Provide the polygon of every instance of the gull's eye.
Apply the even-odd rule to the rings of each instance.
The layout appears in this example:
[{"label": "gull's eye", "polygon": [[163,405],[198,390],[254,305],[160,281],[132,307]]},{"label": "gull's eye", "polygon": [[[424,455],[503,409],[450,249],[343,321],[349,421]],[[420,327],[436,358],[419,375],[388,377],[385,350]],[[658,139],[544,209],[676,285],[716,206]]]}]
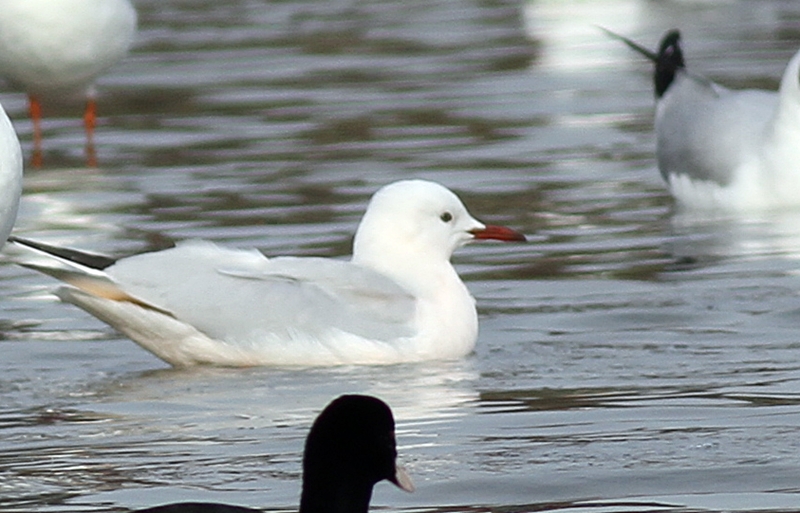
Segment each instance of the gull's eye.
[{"label": "gull's eye", "polygon": [[453,218],[452,214],[449,212],[445,212],[441,214],[440,219],[444,222],[446,223],[451,221]]}]

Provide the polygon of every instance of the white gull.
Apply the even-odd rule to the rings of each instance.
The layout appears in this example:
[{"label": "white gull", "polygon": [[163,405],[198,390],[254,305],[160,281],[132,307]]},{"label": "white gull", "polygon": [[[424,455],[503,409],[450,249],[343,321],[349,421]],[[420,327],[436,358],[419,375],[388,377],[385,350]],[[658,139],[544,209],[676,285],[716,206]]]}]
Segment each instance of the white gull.
[{"label": "white gull", "polygon": [[126,55],[133,41],[137,19],[136,12],[129,0],[0,0],[0,74],[28,94],[30,114],[34,125],[34,165],[41,165],[41,122],[43,101],[81,96],[86,99],[84,119],[90,165],[94,165],[93,133],[96,121],[96,110],[94,81],[103,72]]},{"label": "white gull", "polygon": [[382,364],[463,357],[473,350],[479,332],[475,301],[449,261],[456,248],[477,239],[524,241],[524,235],[505,227],[487,226],[473,218],[456,195],[439,184],[418,179],[391,183],[374,194],[357,230],[350,261],[311,257],[266,257],[258,251],[222,248],[208,241],[188,241],[166,250],[116,260],[13,238],[17,249],[27,248],[28,258],[17,259],[20,263],[53,276],[69,284],[56,292],[62,300],[75,304],[119,330],[147,350],[174,366],[209,364],[232,366]]}]

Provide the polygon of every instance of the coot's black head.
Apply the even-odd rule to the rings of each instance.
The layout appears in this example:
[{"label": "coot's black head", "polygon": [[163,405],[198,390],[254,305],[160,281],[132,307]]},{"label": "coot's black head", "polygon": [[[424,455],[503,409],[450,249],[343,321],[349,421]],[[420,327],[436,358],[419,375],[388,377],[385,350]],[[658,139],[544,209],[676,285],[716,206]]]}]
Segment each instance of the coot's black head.
[{"label": "coot's black head", "polygon": [[680,34],[678,30],[673,29],[665,34],[661,41],[657,58],[654,77],[656,98],[659,98],[663,96],[673,81],[678,70],[685,67],[683,56],[680,46]]},{"label": "coot's black head", "polygon": [[[300,505],[300,513],[367,513],[374,484],[385,479],[408,491],[413,491],[413,486],[404,471],[396,465],[395,423],[391,410],[384,402],[374,397],[357,395],[345,395],[336,399],[327,406],[314,422],[306,441],[303,463],[303,487]],[[260,510],[224,504],[191,502],[165,505],[143,510],[139,513],[256,513]]]},{"label": "coot's black head", "polygon": [[300,509],[301,513],[366,513],[374,484],[382,480],[387,480],[404,489],[411,490],[411,485],[405,474],[396,464],[395,424],[391,409],[382,401],[374,397],[359,395],[344,395],[331,402],[316,419],[306,441],[303,463],[303,489]]}]

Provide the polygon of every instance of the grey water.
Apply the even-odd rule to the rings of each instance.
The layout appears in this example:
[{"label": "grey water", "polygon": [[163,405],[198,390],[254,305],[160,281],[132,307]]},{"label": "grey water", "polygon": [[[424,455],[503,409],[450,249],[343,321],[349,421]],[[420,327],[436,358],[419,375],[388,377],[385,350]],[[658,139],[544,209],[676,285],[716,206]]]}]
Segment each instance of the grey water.
[{"label": "grey water", "polygon": [[[681,28],[689,67],[731,87],[776,87],[785,64],[800,47],[800,3],[788,0],[528,0],[275,0],[135,0],[141,25],[133,53],[99,80],[98,168],[86,168],[79,106],[61,108],[45,120],[44,168],[28,168],[17,235],[119,256],[166,247],[175,241],[197,237],[278,254],[344,257],[367,199],[380,185],[409,176],[436,180],[456,190],[476,217],[524,231],[529,243],[470,245],[453,259],[477,300],[482,328],[476,352],[464,360],[384,367],[173,369],[90,316],[52,297],[53,280],[7,263],[0,265],[0,511],[123,511],[172,501],[213,500],[284,512],[297,508],[302,442],[313,417],[333,396],[351,391],[382,396],[397,413],[400,458],[418,486],[414,495],[377,485],[372,507],[384,511],[428,512],[787,511],[800,509],[800,218],[796,212],[741,218],[702,219],[675,212],[655,166],[650,64],[596,28],[606,26],[654,48],[664,30]],[[0,96],[30,156],[31,130],[22,93],[0,84]]]}]

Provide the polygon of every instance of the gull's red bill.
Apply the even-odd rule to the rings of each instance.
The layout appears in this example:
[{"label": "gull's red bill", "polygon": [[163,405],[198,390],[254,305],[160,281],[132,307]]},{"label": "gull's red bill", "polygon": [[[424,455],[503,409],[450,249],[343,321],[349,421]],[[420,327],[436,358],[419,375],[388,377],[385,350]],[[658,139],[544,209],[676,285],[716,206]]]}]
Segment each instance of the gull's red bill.
[{"label": "gull's red bill", "polygon": [[526,237],[522,233],[507,227],[495,225],[488,225],[481,229],[474,229],[469,232],[477,239],[482,240],[496,240],[509,242],[516,241],[526,241]]}]

